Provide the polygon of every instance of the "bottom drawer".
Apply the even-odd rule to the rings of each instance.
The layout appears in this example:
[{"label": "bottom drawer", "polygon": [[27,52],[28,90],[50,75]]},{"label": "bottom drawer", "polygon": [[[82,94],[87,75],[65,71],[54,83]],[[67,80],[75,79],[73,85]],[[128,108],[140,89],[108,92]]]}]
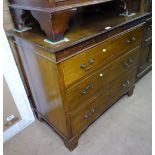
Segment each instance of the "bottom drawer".
[{"label": "bottom drawer", "polygon": [[72,112],[70,116],[71,118],[72,131],[73,135],[75,135],[79,133],[86,128],[99,116],[115,102],[133,86],[135,79],[137,68],[134,68],[129,72],[118,79],[115,80],[111,82],[110,90],[109,90],[103,95],[99,96],[94,100],[88,103],[83,107],[82,107],[79,109]]}]

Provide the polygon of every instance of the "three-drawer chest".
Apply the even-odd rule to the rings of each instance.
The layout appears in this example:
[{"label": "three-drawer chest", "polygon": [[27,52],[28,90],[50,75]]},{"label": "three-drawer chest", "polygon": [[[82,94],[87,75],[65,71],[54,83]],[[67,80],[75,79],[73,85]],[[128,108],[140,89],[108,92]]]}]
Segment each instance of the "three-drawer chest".
[{"label": "three-drawer chest", "polygon": [[[38,29],[34,28],[21,32],[15,31],[11,31],[7,33],[11,39],[11,43],[15,46],[23,68],[33,100],[32,107],[39,120],[44,121],[52,127],[60,136],[69,150],[73,150],[77,146],[79,137],[89,126],[121,97],[126,94],[130,97],[133,93],[135,80],[137,73],[137,68],[141,52],[141,46],[144,35],[144,26],[147,19],[151,17],[151,13],[137,13],[132,16],[110,16],[106,19],[104,18],[101,20],[94,18],[94,20],[88,17],[95,22],[89,22],[86,24],[75,24],[65,35],[64,41],[56,43],[46,39],[45,35],[40,31],[38,34]],[[73,19],[72,23],[76,23]]]}]

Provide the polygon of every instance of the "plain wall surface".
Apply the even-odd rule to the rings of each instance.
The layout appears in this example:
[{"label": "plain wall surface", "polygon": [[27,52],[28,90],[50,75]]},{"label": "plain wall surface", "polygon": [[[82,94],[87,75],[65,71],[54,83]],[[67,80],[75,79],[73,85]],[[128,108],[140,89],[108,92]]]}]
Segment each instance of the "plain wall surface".
[{"label": "plain wall surface", "polygon": [[5,30],[10,30],[14,28],[10,13],[8,6],[8,0],[3,0],[3,26]]}]

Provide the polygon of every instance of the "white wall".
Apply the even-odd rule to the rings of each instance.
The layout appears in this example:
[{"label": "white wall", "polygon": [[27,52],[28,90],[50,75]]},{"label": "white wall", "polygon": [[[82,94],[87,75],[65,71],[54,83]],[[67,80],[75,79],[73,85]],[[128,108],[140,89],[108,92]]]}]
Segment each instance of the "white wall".
[{"label": "white wall", "polygon": [[8,140],[29,125],[34,122],[35,119],[28,99],[26,93],[20,76],[10,48],[8,41],[5,34],[4,29],[3,31],[3,51],[4,59],[3,64],[4,68],[3,71],[4,77],[7,83],[14,100],[19,112],[22,119],[17,123],[13,126],[6,130],[3,134],[3,140],[4,142]]}]

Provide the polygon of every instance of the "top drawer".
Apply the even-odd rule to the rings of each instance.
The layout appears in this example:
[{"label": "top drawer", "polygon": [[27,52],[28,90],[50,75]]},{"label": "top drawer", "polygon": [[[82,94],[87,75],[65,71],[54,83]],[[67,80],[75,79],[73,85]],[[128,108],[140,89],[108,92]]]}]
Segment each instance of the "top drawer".
[{"label": "top drawer", "polygon": [[127,52],[138,45],[139,43],[140,45],[142,34],[142,26],[140,26],[130,31],[123,34],[115,37],[109,40],[103,42],[79,54],[61,63],[63,71],[64,77],[64,82],[66,87],[68,86],[82,77],[88,74],[99,67],[110,62],[124,53]]}]

